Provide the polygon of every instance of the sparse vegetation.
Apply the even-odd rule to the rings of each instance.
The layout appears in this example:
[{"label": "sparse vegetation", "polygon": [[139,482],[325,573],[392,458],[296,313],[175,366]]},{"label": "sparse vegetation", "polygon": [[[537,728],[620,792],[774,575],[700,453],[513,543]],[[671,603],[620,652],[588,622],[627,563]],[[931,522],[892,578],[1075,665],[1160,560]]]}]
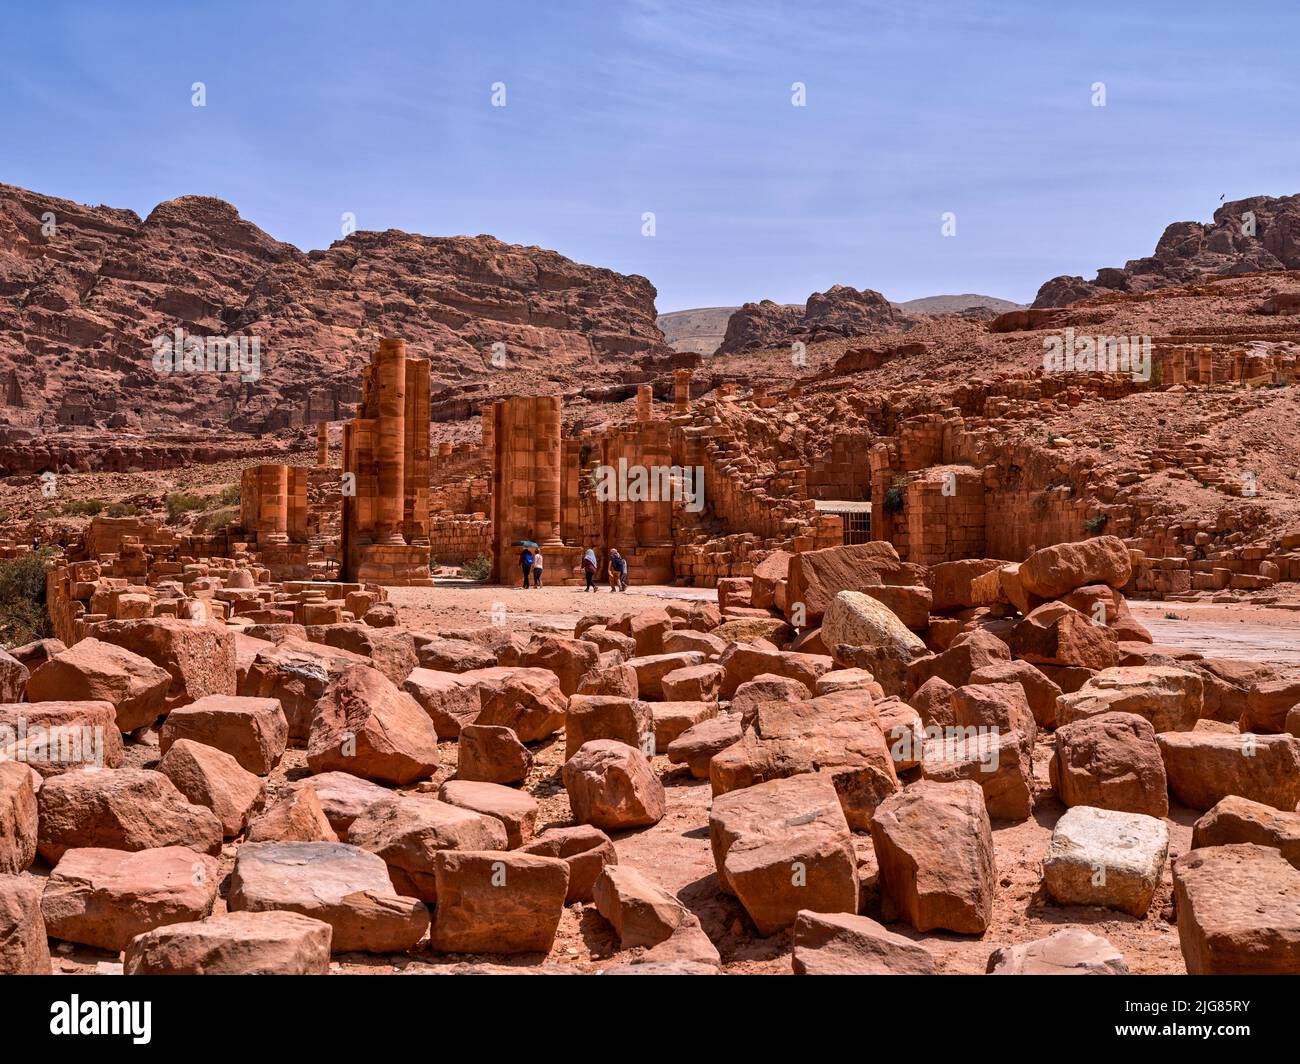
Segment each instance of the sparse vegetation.
[{"label": "sparse vegetation", "polygon": [[208,501],[196,494],[184,492],[176,492],[167,495],[165,501],[168,523],[175,523],[185,513],[204,509]]},{"label": "sparse vegetation", "polygon": [[466,579],[480,582],[488,580],[491,570],[491,559],[485,554],[479,554],[478,556],[462,565],[459,571],[459,575],[462,579]]},{"label": "sparse vegetation", "polygon": [[1101,534],[1106,527],[1109,521],[1109,515],[1105,514],[1101,514],[1097,516],[1086,520],[1085,519],[1084,524],[1089,533],[1093,535]]},{"label": "sparse vegetation", "polygon": [[50,636],[52,632],[46,608],[46,585],[45,570],[46,560],[54,553],[49,548],[44,548],[16,558],[0,560],[0,640],[7,649]]},{"label": "sparse vegetation", "polygon": [[63,515],[70,516],[94,516],[105,510],[108,505],[105,500],[94,498],[82,500],[75,500],[64,503],[62,510]]},{"label": "sparse vegetation", "polygon": [[131,517],[139,515],[144,512],[142,508],[132,503],[127,503],[118,502],[109,505],[107,509],[107,516],[113,518]]}]

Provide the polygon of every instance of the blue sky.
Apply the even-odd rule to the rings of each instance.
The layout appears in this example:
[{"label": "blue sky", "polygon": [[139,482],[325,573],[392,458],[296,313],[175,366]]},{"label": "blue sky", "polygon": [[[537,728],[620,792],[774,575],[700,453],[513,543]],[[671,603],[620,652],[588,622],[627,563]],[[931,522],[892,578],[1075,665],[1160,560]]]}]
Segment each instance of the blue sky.
[{"label": "blue sky", "polygon": [[[792,303],[836,283],[877,289],[894,299],[973,291],[1028,302],[1042,281],[1060,273],[1085,274],[1150,252],[1167,222],[1208,218],[1221,197],[1300,193],[1300,6],[1293,3],[1035,2],[679,2],[675,0],[481,0],[463,3],[201,2],[44,2],[6,5],[0,83],[0,180],[77,201],[148,210],[181,194],[219,195],[272,235],[306,249],[329,246],[349,211],[362,229],[397,228],[434,235],[490,233],[506,241],[551,247],[580,261],[645,275],[658,287],[660,311],[770,298]],[[207,106],[191,106],[191,84],[205,82]],[[792,107],[792,83],[806,84],[806,107]],[[1106,84],[1106,107],[1092,106],[1092,83]],[[506,84],[506,107],[491,106],[494,82]],[[955,212],[956,236],[941,236],[941,219]],[[643,213],[655,213],[655,236],[642,236]]]}]

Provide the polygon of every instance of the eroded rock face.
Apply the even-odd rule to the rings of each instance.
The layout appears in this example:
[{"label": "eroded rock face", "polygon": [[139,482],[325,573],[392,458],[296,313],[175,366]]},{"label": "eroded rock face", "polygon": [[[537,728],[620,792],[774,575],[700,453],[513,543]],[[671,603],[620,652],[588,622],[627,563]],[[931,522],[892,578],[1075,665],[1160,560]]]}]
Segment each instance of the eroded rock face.
[{"label": "eroded rock face", "polygon": [[[492,237],[428,237],[395,231],[353,233],[327,250],[304,253],[269,236],[219,199],[189,195],[160,204],[143,220],[131,210],[86,206],[9,186],[0,186],[0,338],[0,350],[25,351],[24,342],[41,345],[52,367],[38,387],[27,358],[13,360],[30,403],[39,396],[81,398],[108,418],[114,408],[138,425],[228,423],[239,431],[262,432],[301,424],[308,396],[316,389],[337,405],[355,400],[348,368],[363,329],[374,327],[434,354],[432,372],[435,388],[463,387],[467,373],[491,391],[501,381],[480,353],[494,342],[505,342],[521,366],[539,365],[576,383],[620,382],[636,358],[669,354],[655,320],[655,289],[645,278],[579,264],[552,251],[503,243]],[[149,352],[152,337],[171,331],[180,313],[195,335],[257,335],[263,347],[261,387],[232,401],[217,374],[140,374],[109,352]],[[59,219],[60,257],[47,259],[40,218],[49,210]],[[384,308],[378,320],[367,319],[366,305]]]},{"label": "eroded rock face", "polygon": [[724,337],[715,354],[731,354],[785,347],[796,340],[808,343],[851,337],[870,336],[905,326],[914,320],[896,308],[880,293],[867,289],[859,290],[836,284],[823,293],[812,293],[804,306],[781,305],[769,300],[745,304],[728,318]]},{"label": "eroded rock face", "polygon": [[[1215,210],[1212,223],[1176,222],[1166,227],[1152,256],[1128,261],[1123,268],[1101,269],[1091,283],[1080,277],[1059,276],[1043,283],[1032,307],[1039,308],[1061,307],[1090,296],[1114,292],[1146,292],[1196,281],[1210,275],[1237,274],[1300,268],[1300,195],[1281,197],[1259,196],[1225,203]],[[1255,218],[1254,234],[1246,235],[1241,218],[1249,211]]]}]

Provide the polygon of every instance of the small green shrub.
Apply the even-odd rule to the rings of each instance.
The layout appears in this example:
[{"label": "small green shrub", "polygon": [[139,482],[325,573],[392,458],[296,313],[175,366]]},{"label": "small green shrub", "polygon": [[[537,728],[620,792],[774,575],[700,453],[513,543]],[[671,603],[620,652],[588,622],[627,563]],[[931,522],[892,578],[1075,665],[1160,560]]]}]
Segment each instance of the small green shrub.
[{"label": "small green shrub", "polygon": [[167,495],[165,500],[168,523],[174,523],[186,512],[201,510],[207,505],[206,500],[196,494],[183,492],[176,492]]},{"label": "small green shrub", "polygon": [[16,558],[0,560],[0,640],[7,649],[53,635],[46,607],[46,584],[45,569],[46,561],[53,553],[49,547]]},{"label": "small green shrub", "polygon": [[65,503],[62,508],[62,514],[72,516],[93,516],[102,512],[108,506],[107,502],[101,499],[92,498],[90,499],[70,501]]},{"label": "small green shrub", "polygon": [[213,500],[219,505],[224,507],[229,506],[234,506],[240,504],[240,486],[236,484],[224,486],[216,495]]},{"label": "small green shrub", "polygon": [[1084,524],[1089,533],[1093,535],[1098,535],[1104,530],[1109,521],[1109,515],[1105,514],[1101,514],[1093,518],[1085,520]]},{"label": "small green shrub", "polygon": [[107,517],[117,518],[137,516],[143,512],[141,508],[134,504],[117,502],[109,505],[107,512]]},{"label": "small green shrub", "polygon": [[480,582],[485,581],[489,578],[491,570],[491,559],[485,554],[480,553],[478,556],[462,565],[458,573],[461,578]]}]

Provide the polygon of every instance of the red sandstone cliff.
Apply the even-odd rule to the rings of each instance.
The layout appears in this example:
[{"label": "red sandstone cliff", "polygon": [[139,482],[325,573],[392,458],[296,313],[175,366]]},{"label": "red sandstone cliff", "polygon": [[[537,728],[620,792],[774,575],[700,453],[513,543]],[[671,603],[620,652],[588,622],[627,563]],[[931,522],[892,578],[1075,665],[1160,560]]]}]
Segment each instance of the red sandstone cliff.
[{"label": "red sandstone cliff", "polygon": [[[19,425],[94,424],[115,428],[210,428],[239,432],[269,431],[349,414],[361,369],[381,335],[404,337],[410,352],[431,358],[434,389],[461,388],[479,395],[543,391],[570,384],[620,380],[633,361],[669,353],[655,321],[655,288],[644,278],[579,264],[549,250],[506,244],[490,236],[437,238],[396,231],[354,233],[323,251],[302,252],[269,236],[220,199],[188,196],[161,204],[142,220],[133,211],[77,204],[0,184],[0,374],[7,380],[2,418]],[[179,328],[194,336],[258,337],[261,375],[158,373],[150,341]]]},{"label": "red sandstone cliff", "polygon": [[1194,282],[1210,276],[1300,269],[1300,194],[1284,197],[1259,196],[1225,203],[1215,211],[1212,223],[1178,222],[1167,226],[1152,256],[1128,261],[1123,268],[1103,268],[1090,283],[1078,276],[1060,276],[1043,283],[1032,306],[1037,308],[1056,307],[1108,291],[1138,293]]}]

